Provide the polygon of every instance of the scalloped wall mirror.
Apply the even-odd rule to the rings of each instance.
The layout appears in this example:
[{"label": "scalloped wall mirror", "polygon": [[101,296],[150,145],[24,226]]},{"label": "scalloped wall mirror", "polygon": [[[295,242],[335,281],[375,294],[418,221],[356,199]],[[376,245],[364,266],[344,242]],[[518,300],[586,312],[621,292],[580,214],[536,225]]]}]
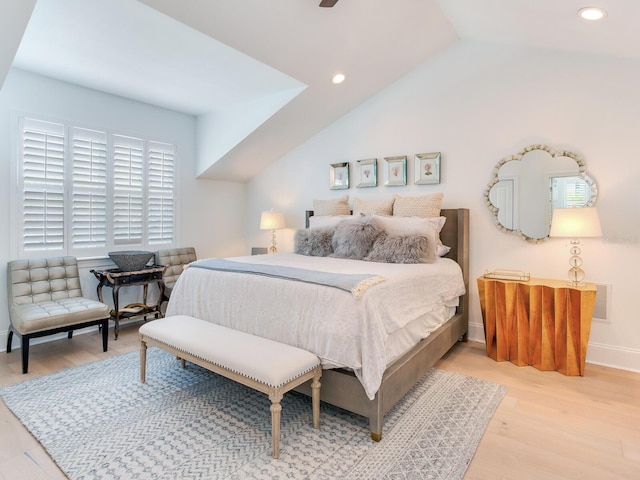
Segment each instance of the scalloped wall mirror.
[{"label": "scalloped wall mirror", "polygon": [[531,243],[539,243],[548,238],[553,208],[592,206],[597,199],[597,185],[587,174],[585,164],[575,153],[567,151],[556,151],[545,145],[529,145],[514,155],[508,156],[497,163],[493,171],[493,176],[485,191],[485,202],[492,213],[496,224],[500,230],[518,235]]}]

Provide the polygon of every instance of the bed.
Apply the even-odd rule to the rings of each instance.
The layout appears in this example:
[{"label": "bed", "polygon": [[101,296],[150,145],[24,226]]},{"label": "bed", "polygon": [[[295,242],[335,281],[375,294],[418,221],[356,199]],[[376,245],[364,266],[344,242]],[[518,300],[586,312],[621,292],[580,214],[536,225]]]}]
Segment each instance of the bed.
[{"label": "bed", "polygon": [[[321,357],[323,365],[321,400],[369,418],[372,439],[379,441],[382,436],[383,415],[458,341],[466,338],[468,323],[468,280],[469,213],[467,209],[443,209],[440,214],[447,219],[439,237],[451,251],[434,262],[434,268],[442,269],[442,277],[460,277],[453,283],[426,279],[411,283],[405,268],[411,269],[411,275],[423,273],[418,265],[390,265],[351,259],[322,258],[293,254],[281,254],[202,260],[185,270],[174,288],[166,315],[188,315],[309,350]],[[409,295],[417,298],[422,290],[443,300],[427,307],[413,307],[409,302]],[[427,338],[416,337],[406,340],[404,331],[418,321],[430,324]],[[398,313],[385,307],[392,296],[404,298]],[[307,384],[297,390],[310,396],[311,390]],[[314,212],[306,211],[307,227]],[[251,272],[234,270],[239,264]],[[430,320],[439,316],[441,310],[445,320]],[[316,272],[314,278],[305,278],[310,271]]]}]

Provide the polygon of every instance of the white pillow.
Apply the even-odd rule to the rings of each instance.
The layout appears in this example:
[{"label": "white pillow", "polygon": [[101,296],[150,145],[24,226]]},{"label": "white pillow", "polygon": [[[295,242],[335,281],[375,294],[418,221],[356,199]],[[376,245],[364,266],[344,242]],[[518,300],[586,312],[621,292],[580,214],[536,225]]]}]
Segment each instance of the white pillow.
[{"label": "white pillow", "polygon": [[350,215],[314,215],[309,218],[309,228],[326,228],[335,227],[340,221],[354,217]]},{"label": "white pillow", "polygon": [[408,236],[421,235],[429,237],[437,244],[436,253],[439,257],[445,255],[450,251],[450,247],[442,245],[440,238],[440,233],[446,221],[446,217],[440,216],[428,218],[420,217],[400,217],[394,216],[390,217],[377,215],[373,215],[378,219],[388,234],[398,236]]},{"label": "white pillow", "polygon": [[335,199],[320,200],[314,199],[313,204],[314,215],[347,215],[351,214],[348,202],[349,198],[348,194]]},{"label": "white pillow", "polygon": [[358,198],[354,198],[354,202],[353,211],[354,215],[363,214],[393,215],[393,210],[394,198],[386,200],[377,201],[363,200]]},{"label": "white pillow", "polygon": [[393,206],[393,215],[396,216],[409,217],[413,216],[418,217],[436,217],[440,216],[441,205],[443,197],[443,193],[441,192],[415,197],[403,197],[399,195],[395,195],[395,200]]}]

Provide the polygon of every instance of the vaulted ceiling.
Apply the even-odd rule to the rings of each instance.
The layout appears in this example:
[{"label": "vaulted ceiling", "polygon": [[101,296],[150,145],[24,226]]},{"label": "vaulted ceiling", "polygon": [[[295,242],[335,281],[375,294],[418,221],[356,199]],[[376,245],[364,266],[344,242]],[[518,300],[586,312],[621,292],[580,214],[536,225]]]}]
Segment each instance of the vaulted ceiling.
[{"label": "vaulted ceiling", "polygon": [[[0,30],[4,31],[0,57],[0,85],[10,66],[197,116],[198,121],[198,176],[244,182],[379,91],[455,42],[458,38],[626,57],[640,59],[639,1],[633,0],[594,0],[587,3],[601,5],[609,12],[604,22],[590,24],[578,18],[576,11],[587,4],[578,0],[341,0],[332,8],[318,8],[319,0],[108,0],[23,0],[0,5]],[[347,75],[343,83],[335,86],[330,78],[339,71]]]}]

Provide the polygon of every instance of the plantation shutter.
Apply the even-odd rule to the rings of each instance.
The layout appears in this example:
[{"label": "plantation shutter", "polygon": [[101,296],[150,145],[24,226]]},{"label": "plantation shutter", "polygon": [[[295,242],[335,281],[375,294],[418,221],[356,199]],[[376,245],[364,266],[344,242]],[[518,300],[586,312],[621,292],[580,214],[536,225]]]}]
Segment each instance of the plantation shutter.
[{"label": "plantation shutter", "polygon": [[587,189],[587,185],[585,181],[577,178],[573,178],[565,183],[564,193],[566,209],[567,208],[581,207],[585,205],[588,200]]},{"label": "plantation shutter", "polygon": [[113,135],[113,186],[114,190],[113,201],[113,238],[115,244],[127,244],[134,245],[141,244],[144,229],[143,172],[143,154],[144,148],[143,141],[135,138]]},{"label": "plantation shutter", "polygon": [[172,244],[174,237],[174,146],[156,142],[149,142],[148,153],[148,236],[149,244]]},{"label": "plantation shutter", "polygon": [[590,189],[586,181],[580,177],[572,176],[567,176],[563,177],[551,177],[552,184],[551,197],[552,203],[551,208],[568,208],[581,207],[586,205],[590,199],[591,195]]},{"label": "plantation shutter", "polygon": [[160,245],[173,245],[176,240],[175,212],[176,208],[175,188],[176,150],[175,145],[115,134],[105,131],[25,117],[18,117],[16,168],[11,185],[11,196],[16,199],[13,215],[18,219],[19,225],[15,231],[18,255],[28,257],[58,255],[71,255],[79,257],[91,257],[103,255],[108,251],[129,246],[145,249]]},{"label": "plantation shutter", "polygon": [[23,207],[22,216],[22,251],[64,251],[64,164],[65,142],[63,125],[30,119],[22,119],[21,124],[21,179]]},{"label": "plantation shutter", "polygon": [[79,249],[104,248],[107,243],[107,137],[106,133],[78,128],[72,128],[72,181],[71,236],[73,249]]}]

